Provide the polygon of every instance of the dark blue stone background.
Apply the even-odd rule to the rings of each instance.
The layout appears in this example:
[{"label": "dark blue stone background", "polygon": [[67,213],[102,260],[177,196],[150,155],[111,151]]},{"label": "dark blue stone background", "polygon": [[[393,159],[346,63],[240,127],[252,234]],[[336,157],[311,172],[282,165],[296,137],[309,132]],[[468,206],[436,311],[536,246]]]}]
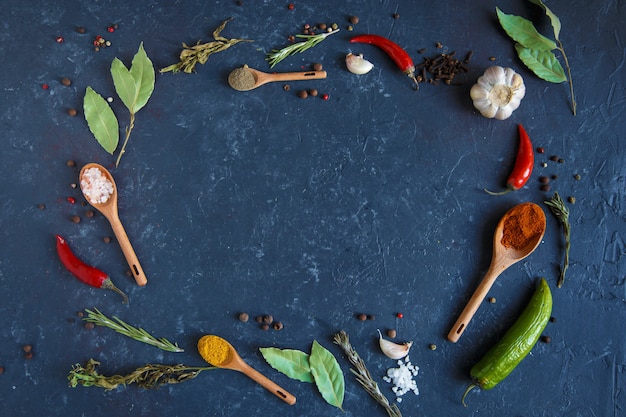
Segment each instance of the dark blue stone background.
[{"label": "dark blue stone background", "polygon": [[[380,378],[393,363],[377,350],[376,329],[398,328],[398,340],[414,340],[410,359],[420,367],[418,396],[407,394],[400,406],[404,416],[619,416],[626,410],[625,117],[626,4],[621,1],[548,1],[548,6],[562,19],[562,41],[571,62],[579,115],[571,115],[567,84],[551,84],[537,78],[524,68],[495,18],[495,7],[533,19],[544,34],[551,35],[551,26],[539,8],[526,1],[298,1],[290,12],[286,2],[252,0],[236,1],[3,1],[1,7],[0,53],[2,57],[0,116],[2,151],[0,194],[2,255],[0,259],[0,413],[4,416],[370,416],[386,414],[356,383],[332,335],[344,328],[386,395],[392,398],[391,387]],[[114,56],[129,64],[141,41],[157,70],[176,62],[182,42],[208,41],[221,20],[234,17],[221,35],[255,39],[213,56],[193,74],[157,74],[154,93],[138,118],[120,167],[94,140],[80,111],[86,86],[116,99],[112,105],[124,129],[128,114],[116,95],[108,69]],[[446,342],[447,332],[489,265],[494,226],[506,210],[523,200],[541,203],[555,191],[577,199],[571,207],[572,236],[571,265],[563,288],[555,288],[559,265],[563,258],[562,229],[546,207],[548,226],[544,241],[530,258],[504,272],[490,293],[498,302],[483,304],[458,344]],[[104,374],[126,373],[147,363],[204,364],[194,348],[198,338],[209,332],[226,337],[249,363],[298,397],[297,405],[289,407],[240,374],[220,370],[203,373],[195,380],[150,391],[131,386],[107,392],[99,388],[69,388],[66,380],[72,364],[98,359]],[[508,379],[491,391],[471,393],[466,409],[459,403],[472,365],[498,339],[524,307],[539,277],[546,277],[553,291],[555,321],[545,329],[553,343],[539,343]],[[231,90],[226,81],[229,71],[244,64],[269,72],[264,53],[280,46],[305,23],[338,23],[342,30],[313,49],[281,62],[274,71],[300,71],[319,61],[328,72],[327,80],[294,82],[287,93],[280,82],[244,93]],[[120,215],[150,282],[142,289],[124,274],[128,267],[116,242],[106,245],[101,238],[113,234],[101,214],[89,219],[76,188],[78,168],[89,161],[110,167],[119,188]],[[346,377],[345,413],[326,404],[312,385],[289,379],[266,365],[257,348],[271,346],[309,351],[314,339],[336,354]],[[349,44],[351,34],[374,33],[387,36],[407,49],[416,62],[439,52],[475,53],[468,74],[457,77],[462,86],[423,85],[418,93],[384,54],[372,46]],[[519,109],[507,121],[486,120],[473,109],[468,90],[487,67],[494,64],[511,67],[523,75],[528,91]],[[106,271],[131,298],[130,306],[123,306],[117,294],[79,284],[60,264],[54,249],[56,232],[65,236],[82,259]],[[167,353],[101,327],[86,331],[76,312],[95,307],[183,346],[184,354]],[[502,188],[514,161],[519,122],[547,153],[537,156],[533,176],[524,189],[496,199],[481,190]],[[361,52],[377,66],[368,75],[356,76],[345,70],[344,57],[348,51]],[[254,322],[237,321],[238,312],[272,315],[286,325],[282,331],[261,331]],[[331,97],[300,99],[295,94],[300,88],[315,88]],[[91,42],[98,33],[111,41],[113,46],[95,53]],[[559,175],[548,193],[539,190],[539,175]],[[376,321],[360,322],[354,318],[359,311],[376,315]],[[353,32],[346,31],[350,14],[361,17]],[[24,359],[23,344],[33,344],[34,359]],[[65,114],[71,106],[80,109],[77,118]],[[551,154],[565,159],[561,165],[547,160]],[[64,76],[73,79],[70,88],[59,83]],[[120,26],[113,34],[105,30],[113,22]]]}]

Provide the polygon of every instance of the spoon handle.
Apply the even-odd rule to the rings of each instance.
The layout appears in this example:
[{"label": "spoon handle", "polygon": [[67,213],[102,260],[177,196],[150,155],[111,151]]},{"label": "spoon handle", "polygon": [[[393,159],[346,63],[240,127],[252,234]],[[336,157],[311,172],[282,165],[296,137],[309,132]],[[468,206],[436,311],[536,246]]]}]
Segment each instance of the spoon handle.
[{"label": "spoon handle", "polygon": [[290,405],[294,405],[296,402],[296,397],[291,394],[278,385],[268,378],[248,365],[244,363],[236,370],[238,370],[259,384],[285,402]]},{"label": "spoon handle", "polygon": [[452,342],[456,343],[467,327],[470,321],[480,306],[496,279],[508,266],[498,262],[493,262],[483,279],[472,295],[455,323],[452,327],[448,335],[448,340]]},{"label": "spoon handle", "polygon": [[327,75],[326,71],[306,71],[304,72],[291,72],[271,74],[267,81],[275,82],[280,81],[294,81],[312,79],[326,79]]},{"label": "spoon handle", "polygon": [[117,240],[127,261],[133,276],[138,286],[142,286],[146,285],[147,279],[137,257],[124,228],[118,216],[110,216],[109,221]]}]

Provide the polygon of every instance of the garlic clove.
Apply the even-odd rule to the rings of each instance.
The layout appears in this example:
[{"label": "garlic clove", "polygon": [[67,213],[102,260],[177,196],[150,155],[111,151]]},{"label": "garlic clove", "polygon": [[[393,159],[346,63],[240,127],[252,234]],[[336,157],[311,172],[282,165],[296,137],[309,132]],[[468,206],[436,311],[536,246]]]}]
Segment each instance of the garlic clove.
[{"label": "garlic clove", "polygon": [[410,349],[413,343],[414,342],[409,342],[401,344],[398,344],[385,339],[383,337],[379,329],[377,329],[379,336],[379,344],[382,352],[388,357],[392,359],[401,359],[408,355]]},{"label": "garlic clove", "polygon": [[372,63],[365,59],[364,59],[362,54],[356,55],[350,53],[346,55],[346,65],[348,70],[353,74],[362,75],[367,73],[374,67]]}]

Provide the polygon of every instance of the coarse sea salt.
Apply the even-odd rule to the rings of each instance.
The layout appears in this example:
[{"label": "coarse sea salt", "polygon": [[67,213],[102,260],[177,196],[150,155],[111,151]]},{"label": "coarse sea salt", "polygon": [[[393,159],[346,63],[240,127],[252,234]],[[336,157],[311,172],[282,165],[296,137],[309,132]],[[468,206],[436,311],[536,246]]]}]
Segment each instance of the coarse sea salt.
[{"label": "coarse sea salt", "polygon": [[113,184],[103,173],[98,167],[92,167],[85,170],[82,175],[80,185],[83,193],[92,204],[101,204],[107,202],[114,190]]},{"label": "coarse sea salt", "polygon": [[396,396],[396,400],[399,404],[402,400],[402,396],[409,392],[413,392],[415,395],[419,395],[419,392],[416,381],[412,378],[418,375],[419,367],[412,364],[408,355],[402,360],[397,361],[398,368],[391,368],[387,370],[387,375],[383,379],[385,382],[393,384],[392,390]]}]

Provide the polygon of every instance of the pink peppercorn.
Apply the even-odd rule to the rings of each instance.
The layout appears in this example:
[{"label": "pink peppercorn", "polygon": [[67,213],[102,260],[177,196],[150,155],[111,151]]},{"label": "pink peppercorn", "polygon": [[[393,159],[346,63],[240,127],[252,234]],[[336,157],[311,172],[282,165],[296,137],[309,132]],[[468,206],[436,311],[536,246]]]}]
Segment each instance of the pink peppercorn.
[{"label": "pink peppercorn", "polygon": [[402,319],[403,317],[403,313],[397,313],[396,317],[399,319]]},{"label": "pink peppercorn", "polygon": [[58,43],[62,43],[64,42],[64,38],[61,36],[57,36],[56,38],[56,42]]},{"label": "pink peppercorn", "polygon": [[107,29],[107,30],[109,33],[113,33],[115,30],[116,29],[112,26],[109,26]]},{"label": "pink peppercorn", "polygon": [[328,100],[329,98],[329,94],[324,94],[320,97],[324,100]]},{"label": "pink peppercorn", "polygon": [[70,196],[71,197],[67,197],[67,202],[71,204],[75,204],[76,202],[75,198]]},{"label": "pink peppercorn", "polygon": [[49,89],[49,85],[44,83],[45,84],[41,84],[43,85],[41,86],[43,90],[47,90]]},{"label": "pink peppercorn", "polygon": [[295,7],[294,3],[290,3],[288,6],[289,11],[290,10],[294,10],[295,8]]}]

